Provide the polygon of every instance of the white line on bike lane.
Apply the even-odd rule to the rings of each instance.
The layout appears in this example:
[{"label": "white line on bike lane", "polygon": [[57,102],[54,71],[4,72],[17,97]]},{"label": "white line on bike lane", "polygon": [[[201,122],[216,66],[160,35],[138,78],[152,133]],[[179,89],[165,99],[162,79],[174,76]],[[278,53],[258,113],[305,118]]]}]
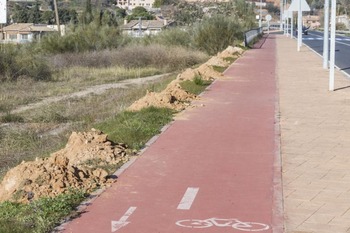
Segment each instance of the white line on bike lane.
[{"label": "white line on bike lane", "polygon": [[188,210],[190,209],[192,204],[194,201],[197,194],[199,190],[199,188],[189,187],[186,191],[177,208],[177,209],[184,210]]},{"label": "white line on bike lane", "polygon": [[130,223],[126,221],[136,209],[136,207],[130,207],[121,218],[117,221],[111,221],[111,226],[112,232],[116,232],[116,231]]}]

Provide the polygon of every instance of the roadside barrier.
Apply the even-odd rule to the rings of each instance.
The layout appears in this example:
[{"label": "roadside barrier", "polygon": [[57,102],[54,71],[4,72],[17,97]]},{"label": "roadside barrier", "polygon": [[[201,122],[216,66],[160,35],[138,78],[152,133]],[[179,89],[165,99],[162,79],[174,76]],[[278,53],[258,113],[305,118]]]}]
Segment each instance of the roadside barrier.
[{"label": "roadside barrier", "polygon": [[244,46],[247,47],[248,47],[249,43],[255,39],[255,38],[263,33],[263,28],[261,27],[258,28],[249,30],[245,32],[244,33]]}]

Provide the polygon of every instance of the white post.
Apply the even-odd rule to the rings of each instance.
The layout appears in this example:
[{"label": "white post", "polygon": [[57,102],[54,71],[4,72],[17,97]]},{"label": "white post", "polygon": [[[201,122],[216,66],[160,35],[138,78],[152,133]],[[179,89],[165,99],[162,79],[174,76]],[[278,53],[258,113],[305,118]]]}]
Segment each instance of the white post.
[{"label": "white post", "polygon": [[287,15],[286,20],[286,26],[287,24],[286,29],[286,35],[288,38],[289,32],[289,11],[286,10],[286,17]]},{"label": "white post", "polygon": [[262,27],[262,0],[260,0],[260,8],[259,21],[259,27]]},{"label": "white post", "polygon": [[284,26],[285,24],[284,30],[284,34],[287,34],[288,33],[287,28],[288,28],[287,21],[288,16],[287,13],[286,9],[287,7],[287,0],[284,0]]},{"label": "white post", "polygon": [[283,30],[283,13],[284,5],[283,7],[284,0],[280,0],[280,30]]},{"label": "white post", "polygon": [[298,0],[298,44],[297,51],[300,51],[300,49],[302,45],[302,15],[301,4],[301,0]]},{"label": "white post", "polygon": [[334,91],[334,84],[335,60],[335,39],[336,21],[336,0],[332,0],[331,11],[331,34],[330,39],[331,37],[330,44],[330,63],[329,82],[329,91]]},{"label": "white post", "polygon": [[323,54],[323,67],[324,69],[328,69],[329,51],[329,0],[325,0],[324,9],[324,29]]},{"label": "white post", "polygon": [[293,33],[294,27],[293,23],[294,25],[294,17],[293,19],[294,12],[293,11],[289,12],[291,13],[291,32],[290,37],[293,38]]}]

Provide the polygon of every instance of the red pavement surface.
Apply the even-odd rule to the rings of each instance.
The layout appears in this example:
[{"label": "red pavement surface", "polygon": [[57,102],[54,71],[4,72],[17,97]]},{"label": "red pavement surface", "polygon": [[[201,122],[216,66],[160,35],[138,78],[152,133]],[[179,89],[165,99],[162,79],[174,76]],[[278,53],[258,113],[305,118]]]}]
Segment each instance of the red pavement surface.
[{"label": "red pavement surface", "polygon": [[[92,203],[81,216],[65,226],[65,232],[86,233],[112,232],[111,221],[119,221],[116,225],[122,227],[113,229],[116,233],[172,233],[185,232],[222,233],[251,231],[258,232],[281,232],[282,220],[279,208],[280,204],[279,169],[278,132],[275,120],[275,110],[277,99],[275,72],[275,40],[271,35],[260,49],[249,50],[226,71],[227,79],[217,80],[196,104],[204,106],[186,110],[132,165],[123,172],[116,183]],[[188,187],[199,188],[192,204],[188,210],[177,209]],[[203,228],[182,227],[176,224],[179,220],[190,220],[182,224],[188,224],[193,219],[204,220],[217,217],[222,220],[209,220],[205,222],[192,222],[194,227],[207,226]],[[243,222],[263,223],[253,228],[231,219],[237,219]]]}]

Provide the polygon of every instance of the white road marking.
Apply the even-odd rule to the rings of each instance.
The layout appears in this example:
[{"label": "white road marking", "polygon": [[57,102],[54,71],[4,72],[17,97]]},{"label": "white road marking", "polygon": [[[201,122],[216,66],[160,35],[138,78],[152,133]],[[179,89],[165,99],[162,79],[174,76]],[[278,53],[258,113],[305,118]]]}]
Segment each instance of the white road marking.
[{"label": "white road marking", "polygon": [[130,223],[131,222],[126,222],[126,221],[132,214],[136,209],[136,207],[130,207],[121,218],[117,221],[111,221],[111,224],[112,232],[116,232],[116,231]]},{"label": "white road marking", "polygon": [[188,187],[184,195],[177,208],[178,209],[185,210],[189,210],[199,190],[199,188]]}]

